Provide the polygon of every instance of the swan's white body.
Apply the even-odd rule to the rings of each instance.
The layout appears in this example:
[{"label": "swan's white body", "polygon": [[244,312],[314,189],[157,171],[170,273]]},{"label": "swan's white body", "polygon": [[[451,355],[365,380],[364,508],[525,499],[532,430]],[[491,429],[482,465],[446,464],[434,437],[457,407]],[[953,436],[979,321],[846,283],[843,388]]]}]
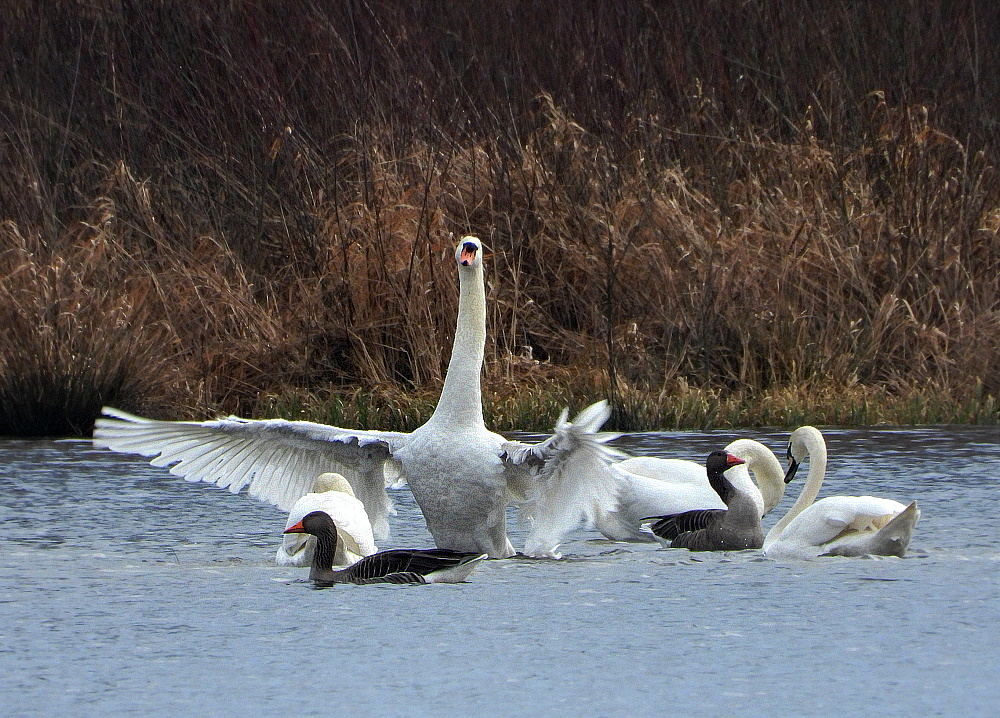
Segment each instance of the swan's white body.
[{"label": "swan's white body", "polygon": [[[493,558],[515,554],[506,532],[505,508],[512,496],[531,497],[526,510],[534,524],[525,546],[526,554],[552,556],[563,533],[597,508],[612,509],[617,498],[605,465],[620,455],[604,445],[613,435],[596,433],[611,412],[603,401],[584,410],[571,424],[562,417],[554,435],[536,445],[509,440],[485,428],[481,399],[480,376],[484,358],[486,306],[481,242],[473,237],[464,237],[456,250],[460,289],[458,316],[452,355],[439,402],[431,418],[412,433],[352,430],[304,421],[248,420],[235,417],[203,422],[169,422],[149,420],[106,407],[95,425],[94,444],[115,450],[155,457],[151,462],[189,480],[211,482],[236,492],[247,486],[250,495],[287,510],[312,487],[317,475],[331,470],[345,475],[370,517],[376,538],[387,537],[390,503],[385,486],[401,475],[408,483],[438,547],[462,551],[484,552]],[[553,500],[570,494],[573,501]]]},{"label": "swan's white body", "polygon": [[[350,566],[365,556],[374,554],[377,550],[370,521],[362,503],[355,497],[349,483],[338,473],[323,473],[316,481],[313,492],[305,494],[296,501],[289,513],[285,528],[289,528],[314,511],[323,511],[333,519],[338,535],[337,547],[334,559],[334,567]],[[315,537],[309,534],[290,533],[283,535],[282,543],[276,554],[276,563],[280,566],[305,567],[311,566],[316,542]]]},{"label": "swan's white body", "polygon": [[[676,514],[699,509],[727,509],[726,505],[709,483],[705,465],[686,460],[654,457],[634,457],[612,465],[611,469],[619,484],[618,506],[614,510],[599,513],[594,523],[596,529],[612,540],[635,541],[655,541],[655,537],[643,527],[642,520],[649,517]],[[760,442],[748,439],[740,439],[730,443],[724,450],[746,462],[728,469],[727,478],[738,492],[747,496],[757,506],[759,516],[765,515],[780,502],[785,487],[784,472],[775,454]]]},{"label": "swan's white body", "polygon": [[821,433],[812,426],[804,426],[792,433],[789,445],[789,458],[796,463],[809,457],[809,472],[800,496],[784,517],[766,535],[763,548],[768,557],[811,558],[827,554],[851,556],[868,555],[903,555],[920,514],[916,501],[908,506],[896,501],[872,496],[833,496],[814,502],[825,477],[827,454],[825,443]]}]

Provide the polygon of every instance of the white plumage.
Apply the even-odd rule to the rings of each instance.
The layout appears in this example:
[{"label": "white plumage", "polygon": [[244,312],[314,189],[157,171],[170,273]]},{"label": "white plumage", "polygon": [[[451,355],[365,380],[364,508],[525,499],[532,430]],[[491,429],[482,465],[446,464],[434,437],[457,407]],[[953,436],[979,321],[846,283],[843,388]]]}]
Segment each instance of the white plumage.
[{"label": "white plumage", "polygon": [[825,477],[827,450],[822,434],[814,427],[804,426],[796,430],[790,438],[788,452],[793,472],[798,463],[809,457],[809,472],[801,494],[785,516],[768,532],[764,542],[764,552],[771,557],[810,558],[828,554],[849,556],[870,555],[904,555],[920,513],[916,500],[908,505],[893,500],[869,496],[833,496],[814,502]]},{"label": "white plumage", "polygon": [[[439,548],[488,553],[490,557],[506,557],[515,553],[506,534],[506,507],[513,497],[531,496],[525,511],[533,518],[530,554],[552,555],[571,514],[595,505],[610,506],[617,501],[604,471],[593,476],[574,474],[583,467],[610,462],[620,455],[604,445],[609,437],[595,433],[609,414],[605,401],[581,412],[578,424],[562,424],[551,438],[536,444],[509,441],[484,427],[480,378],[484,358],[486,309],[482,246],[476,237],[464,237],[455,251],[460,287],[458,317],[451,360],[437,408],[426,423],[411,433],[354,430],[301,421],[270,420],[256,421],[234,417],[202,422],[165,422],[141,418],[107,407],[95,426],[94,443],[114,450],[154,457],[152,463],[188,480],[211,482],[236,493],[246,486],[249,495],[289,511],[297,499],[310,491],[318,474],[334,471],[345,476],[370,517],[376,538],[387,537],[390,503],[385,486],[405,478]],[[548,492],[561,492],[562,501],[550,500]]]},{"label": "white plumage", "polygon": [[[340,474],[329,472],[317,477],[313,491],[300,497],[291,508],[285,527],[290,528],[314,511],[323,511],[335,522],[338,538],[333,566],[340,567],[351,565],[365,556],[374,554],[377,550],[370,521],[362,503],[355,497],[349,483]],[[281,566],[305,567],[311,566],[317,538],[309,534],[289,533],[284,535],[276,554],[276,563]]]},{"label": "white plumage", "polygon": [[[709,483],[705,465],[688,460],[653,457],[633,457],[610,466],[619,486],[618,505],[613,510],[599,512],[594,519],[594,527],[609,539],[631,541],[654,541],[655,537],[641,525],[644,518],[674,514],[701,509],[727,509],[726,505]],[[740,439],[729,443],[725,451],[747,462],[728,469],[727,478],[738,491],[757,505],[760,516],[764,516],[780,502],[785,489],[784,472],[775,454],[761,443],[750,439]]]}]

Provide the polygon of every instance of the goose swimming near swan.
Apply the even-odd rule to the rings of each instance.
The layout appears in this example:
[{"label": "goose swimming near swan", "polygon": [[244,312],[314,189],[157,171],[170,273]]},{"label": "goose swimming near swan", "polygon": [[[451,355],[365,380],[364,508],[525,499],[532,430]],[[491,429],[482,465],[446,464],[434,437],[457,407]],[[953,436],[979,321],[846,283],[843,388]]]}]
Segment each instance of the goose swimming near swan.
[{"label": "goose swimming near swan", "polygon": [[[701,509],[725,509],[726,505],[718,493],[710,484],[705,465],[693,461],[655,457],[634,457],[612,464],[611,470],[619,484],[618,504],[613,511],[598,512],[593,526],[609,539],[623,541],[656,541],[656,537],[643,529],[643,519]],[[785,473],[775,454],[760,442],[750,439],[738,439],[726,446],[725,451],[743,460],[744,464],[734,465],[726,476],[736,489],[749,496],[754,502],[762,518],[780,502],[785,489]]]},{"label": "goose swimming near swan", "polygon": [[920,514],[916,500],[907,505],[893,500],[869,496],[834,496],[815,501],[825,477],[827,454],[825,441],[820,431],[810,426],[803,426],[793,431],[788,444],[789,474],[793,476],[801,462],[808,457],[809,471],[801,494],[785,516],[767,532],[763,548],[768,557],[786,557],[809,558],[825,555],[857,556],[866,555],[904,556]]},{"label": "goose swimming near swan", "polygon": [[652,517],[651,530],[660,542],[672,548],[686,548],[693,551],[741,550],[761,548],[764,538],[758,506],[751,495],[735,486],[727,475],[729,471],[746,464],[743,460],[725,451],[714,451],[706,458],[706,472],[710,483],[725,504],[726,509],[700,509],[667,516]]},{"label": "goose swimming near swan", "polygon": [[604,444],[615,435],[597,433],[610,414],[606,401],[587,407],[570,423],[565,412],[552,436],[536,444],[511,441],[485,428],[480,381],[485,352],[486,312],[482,243],[471,235],[461,239],[454,254],[459,277],[459,307],[452,354],[438,404],[427,422],[412,432],[353,430],[304,421],[252,420],[232,417],[200,422],[153,421],[107,407],[95,424],[94,445],[154,458],[150,462],[190,481],[206,481],[236,492],[247,486],[249,495],[288,511],[297,499],[312,489],[316,475],[333,470],[345,476],[369,515],[376,538],[387,537],[390,504],[385,485],[399,474],[406,480],[438,548],[485,553],[497,559],[515,554],[506,532],[506,506],[517,497],[529,497],[526,513],[533,521],[524,552],[536,556],[553,556],[562,534],[597,510],[611,510],[616,502],[616,488],[605,465],[621,455]]},{"label": "goose swimming near swan", "polygon": [[385,551],[364,557],[347,567],[339,570],[333,568],[338,545],[338,527],[326,511],[313,511],[286,529],[285,534],[308,534],[316,538],[316,546],[311,562],[310,579],[318,586],[329,586],[336,583],[370,584],[375,583],[456,583],[464,581],[479,563],[486,558],[486,554],[459,552],[443,549],[417,550],[397,549]]},{"label": "goose swimming near swan", "polygon": [[[347,480],[340,474],[329,472],[319,476],[312,491],[299,498],[291,508],[285,527],[287,529],[299,523],[306,515],[315,511],[324,511],[335,523],[338,536],[333,566],[348,566],[377,551],[370,521],[362,503],[356,498]],[[306,567],[312,564],[316,541],[315,537],[307,533],[285,533],[276,555],[276,564],[280,566]]]}]

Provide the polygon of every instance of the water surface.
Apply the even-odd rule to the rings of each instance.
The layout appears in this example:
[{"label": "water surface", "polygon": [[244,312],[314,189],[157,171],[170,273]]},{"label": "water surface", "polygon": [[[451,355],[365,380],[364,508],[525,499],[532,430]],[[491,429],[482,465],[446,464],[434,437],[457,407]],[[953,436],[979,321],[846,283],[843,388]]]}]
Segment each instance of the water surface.
[{"label": "water surface", "polygon": [[[310,588],[303,569],[278,569],[272,560],[286,517],[277,509],[208,485],[186,483],[140,458],[92,449],[88,442],[4,441],[0,445],[0,691],[5,714],[250,716],[305,715],[561,716],[756,715],[844,716],[874,709],[896,715],[988,715],[1000,705],[998,642],[1000,638],[1000,436],[994,427],[931,427],[918,429],[826,430],[831,462],[822,494],[872,494],[919,503],[924,513],[906,558],[773,561],[753,552],[697,554],[645,544],[612,543],[581,527],[563,544],[561,561],[518,559],[485,562],[463,585]],[[633,433],[617,442],[633,453],[696,459],[740,436],[759,438],[782,456],[787,432],[716,432]],[[422,547],[432,544],[408,491],[393,492],[398,508],[388,546]],[[800,481],[764,524],[773,524],[794,500]],[[511,513],[511,539],[519,546],[526,535]]]}]

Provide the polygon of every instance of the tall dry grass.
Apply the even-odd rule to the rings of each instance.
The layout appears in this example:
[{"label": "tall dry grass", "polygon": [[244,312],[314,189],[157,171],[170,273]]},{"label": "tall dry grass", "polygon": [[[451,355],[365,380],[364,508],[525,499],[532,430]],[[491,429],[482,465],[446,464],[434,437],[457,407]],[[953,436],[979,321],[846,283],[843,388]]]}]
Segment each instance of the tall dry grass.
[{"label": "tall dry grass", "polygon": [[14,2],[0,28],[0,313],[0,433],[84,433],[102,402],[164,417],[279,413],[361,425],[414,426],[431,410],[448,359],[457,301],[452,252],[456,236],[475,232],[488,244],[489,336],[484,392],[491,423],[502,428],[547,428],[561,406],[611,397],[619,428],[754,423],[995,420],[1000,378],[1000,186],[996,177],[1000,11],[988,2],[784,3],[667,2],[663,3],[138,3]]}]

